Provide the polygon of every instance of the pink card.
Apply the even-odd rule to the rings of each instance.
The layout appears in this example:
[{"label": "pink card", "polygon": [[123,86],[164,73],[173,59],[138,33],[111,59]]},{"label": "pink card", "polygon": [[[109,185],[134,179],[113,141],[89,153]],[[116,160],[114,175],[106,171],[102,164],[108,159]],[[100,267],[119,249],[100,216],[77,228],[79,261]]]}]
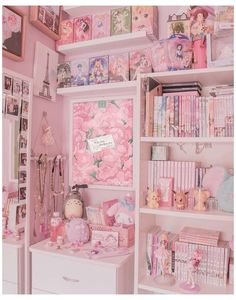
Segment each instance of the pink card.
[{"label": "pink card", "polygon": [[173,182],[173,178],[171,177],[167,178],[161,177],[158,182],[158,188],[160,192],[161,196],[160,207],[171,207],[172,205],[172,196]]},{"label": "pink card", "polygon": [[114,215],[112,216],[108,216],[107,212],[111,206],[112,207],[114,204],[118,203],[118,200],[116,199],[111,199],[113,200],[103,201],[101,204],[101,206],[103,213],[105,225],[111,226],[115,223],[115,219]]},{"label": "pink card", "polygon": [[61,34],[60,38],[57,42],[58,45],[69,44],[69,43],[73,43],[73,20],[63,20],[65,21],[61,21],[60,25],[61,29]]},{"label": "pink card", "polygon": [[137,78],[137,74],[142,73],[147,73],[152,72],[151,56],[150,49],[142,49],[142,50],[130,52],[130,80],[136,80]]},{"label": "pink card", "polygon": [[92,235],[91,244],[92,246],[111,247],[117,248],[118,246],[118,232],[108,231],[102,231],[94,230],[96,231],[92,231]]},{"label": "pink card", "polygon": [[108,13],[104,13],[102,14],[96,14],[92,16],[92,39],[102,38],[105,37],[110,36],[110,14]]},{"label": "pink card", "polygon": [[74,18],[74,42],[89,40],[91,40],[92,35],[91,16],[86,16],[82,17]]},{"label": "pink card", "polygon": [[121,54],[110,55],[109,58],[109,82],[116,82],[125,81],[129,81],[129,54],[127,53],[123,53]]}]

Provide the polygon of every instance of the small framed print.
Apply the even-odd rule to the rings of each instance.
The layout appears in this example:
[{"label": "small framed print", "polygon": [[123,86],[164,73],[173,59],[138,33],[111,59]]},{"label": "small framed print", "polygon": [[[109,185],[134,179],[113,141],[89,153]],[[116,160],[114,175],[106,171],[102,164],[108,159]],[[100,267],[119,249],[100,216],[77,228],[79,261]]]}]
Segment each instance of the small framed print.
[{"label": "small framed print", "polygon": [[23,61],[24,57],[25,43],[25,33],[26,21],[26,17],[23,13],[18,7],[14,6],[3,6],[2,13],[2,45],[3,55],[13,60],[18,61]]},{"label": "small framed print", "polygon": [[118,237],[119,233],[118,232],[108,231],[104,231],[94,230],[92,231],[92,235],[91,242],[92,246],[99,246],[106,247],[117,248],[118,246]]},{"label": "small framed print", "polygon": [[29,82],[28,82],[24,80],[22,82],[22,95],[24,99],[29,99]]},{"label": "small framed print", "polygon": [[20,166],[21,166],[25,167],[27,164],[27,153],[20,153]]},{"label": "small framed print", "polygon": [[3,77],[3,88],[5,93],[9,94],[13,93],[12,92],[13,78],[10,76],[6,74],[4,74]]},{"label": "small framed print", "polygon": [[19,200],[25,200],[26,198],[26,186],[23,186],[19,187]]},{"label": "small framed print", "polygon": [[8,229],[14,232],[25,229],[24,228],[26,219],[26,203],[27,202],[23,201],[19,203],[14,203],[10,204],[9,211],[9,216]]},{"label": "small framed print", "polygon": [[21,118],[20,121],[20,131],[22,132],[26,132],[28,129],[28,119],[24,118]]},{"label": "small framed print", "polygon": [[160,207],[171,207],[172,205],[172,199],[173,181],[173,177],[163,178],[165,177],[160,177],[158,181],[157,189],[157,193],[160,195],[161,199],[160,203]]},{"label": "small framed print", "polygon": [[21,107],[21,113],[23,117],[27,117],[28,115],[29,102],[28,102],[24,100],[22,100]]},{"label": "small framed print", "polygon": [[27,138],[26,133],[21,132],[19,140],[19,145],[20,149],[26,149],[27,147]]},{"label": "small framed print", "polygon": [[60,37],[60,26],[62,10],[62,6],[30,6],[30,22],[36,27],[44,33],[50,37],[55,40],[58,40]]},{"label": "small framed print", "polygon": [[21,97],[22,93],[22,80],[18,79],[19,78],[14,78],[13,81],[13,96],[17,97]]},{"label": "small framed print", "polygon": [[26,184],[26,180],[27,176],[26,170],[19,170],[19,184]]},{"label": "small framed print", "polygon": [[19,112],[20,106],[20,99],[18,97],[14,97],[10,95],[6,95],[5,102],[5,107],[6,105],[5,112],[6,116],[10,117],[11,118],[18,119]]}]

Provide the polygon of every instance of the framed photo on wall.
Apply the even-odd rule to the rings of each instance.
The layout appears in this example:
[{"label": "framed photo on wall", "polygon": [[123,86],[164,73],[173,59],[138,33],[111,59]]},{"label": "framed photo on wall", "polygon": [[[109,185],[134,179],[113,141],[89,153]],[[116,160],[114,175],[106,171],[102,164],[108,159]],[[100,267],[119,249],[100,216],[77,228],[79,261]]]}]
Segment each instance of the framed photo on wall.
[{"label": "framed photo on wall", "polygon": [[18,61],[24,61],[25,39],[26,17],[21,10],[14,6],[3,6],[2,15],[2,45],[3,55],[13,60]]},{"label": "framed photo on wall", "polygon": [[20,230],[20,231],[24,229],[26,217],[26,201],[21,201],[18,203],[11,203],[9,209],[9,220],[8,229],[12,231],[13,232]]},{"label": "framed photo on wall", "polygon": [[58,40],[60,37],[60,23],[62,10],[62,6],[31,6],[30,9],[30,22],[36,27],[44,33],[50,37],[55,40]]}]

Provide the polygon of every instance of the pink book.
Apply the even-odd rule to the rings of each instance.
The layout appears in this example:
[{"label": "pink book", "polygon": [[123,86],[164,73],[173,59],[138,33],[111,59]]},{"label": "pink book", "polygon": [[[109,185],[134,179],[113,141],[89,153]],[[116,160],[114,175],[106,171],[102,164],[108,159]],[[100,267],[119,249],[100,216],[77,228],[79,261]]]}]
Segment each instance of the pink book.
[{"label": "pink book", "polygon": [[177,163],[177,167],[178,171],[176,172],[178,172],[177,179],[177,189],[181,189],[181,179],[182,181],[181,174],[181,162],[178,161]]},{"label": "pink book", "polygon": [[170,97],[166,97],[166,106],[165,121],[165,127],[166,131],[165,132],[165,136],[168,137],[170,136]]},{"label": "pink book", "polygon": [[102,38],[105,37],[110,36],[110,14],[108,13],[103,13],[101,14],[96,14],[92,15],[92,39]]},{"label": "pink book", "polygon": [[172,137],[174,136],[175,131],[173,125],[174,127],[174,97],[170,97],[170,112],[169,123],[170,129],[169,136]]},{"label": "pink book", "polygon": [[157,274],[157,259],[155,255],[155,251],[157,250],[158,236],[158,232],[156,232],[155,234],[154,232],[153,238],[152,253],[152,272],[151,274],[153,278],[155,278]]},{"label": "pink book", "polygon": [[73,20],[63,20],[65,21],[61,21],[60,26],[61,33],[60,38],[57,42],[57,45],[61,45],[66,44],[73,43]]},{"label": "pink book", "polygon": [[196,135],[194,136],[199,137],[199,97],[197,97],[195,98],[196,102],[196,119],[195,117],[196,121],[196,125],[195,123],[196,129]]},{"label": "pink book", "polygon": [[176,161],[174,161],[174,177],[173,175],[174,179],[174,191],[177,191],[178,189],[178,179],[177,181],[178,175],[178,162]]},{"label": "pink book", "polygon": [[179,131],[178,133],[179,137],[182,137],[182,96],[179,96],[179,129],[178,127]]},{"label": "pink book", "polygon": [[74,18],[74,42],[82,41],[91,40],[92,36],[92,29],[91,16],[82,16],[84,17],[80,17]]},{"label": "pink book", "polygon": [[165,178],[161,177],[160,179],[159,177],[159,186],[161,194],[161,200],[159,204],[160,204],[160,207],[171,207],[172,205],[172,198],[173,182],[173,178]]},{"label": "pink book", "polygon": [[214,101],[212,97],[210,97],[209,100],[209,121],[208,119],[209,123],[209,137],[213,137],[214,135],[214,114],[213,101]]}]

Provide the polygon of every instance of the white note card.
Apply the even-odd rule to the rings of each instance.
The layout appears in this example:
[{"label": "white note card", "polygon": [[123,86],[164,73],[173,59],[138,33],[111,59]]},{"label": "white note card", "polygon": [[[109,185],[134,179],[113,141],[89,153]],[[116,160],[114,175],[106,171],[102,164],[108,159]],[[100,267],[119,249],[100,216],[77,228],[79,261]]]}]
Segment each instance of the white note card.
[{"label": "white note card", "polygon": [[100,151],[105,148],[114,148],[115,146],[115,144],[112,135],[110,134],[111,135],[106,135],[91,139],[86,140],[88,141],[89,148],[92,153],[95,153]]}]

